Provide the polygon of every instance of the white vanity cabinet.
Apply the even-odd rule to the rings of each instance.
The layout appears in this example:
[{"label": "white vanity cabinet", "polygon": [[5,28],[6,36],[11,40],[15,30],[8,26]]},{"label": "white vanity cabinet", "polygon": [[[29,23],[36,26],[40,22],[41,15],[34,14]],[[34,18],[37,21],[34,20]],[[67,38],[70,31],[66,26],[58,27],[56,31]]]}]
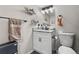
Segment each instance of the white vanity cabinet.
[{"label": "white vanity cabinet", "polygon": [[40,53],[47,54],[51,54],[52,52],[53,49],[54,51],[54,39],[51,37],[54,35],[54,31],[52,30],[48,31],[50,30],[40,30],[36,29],[35,31],[33,28],[33,49],[38,52]]}]

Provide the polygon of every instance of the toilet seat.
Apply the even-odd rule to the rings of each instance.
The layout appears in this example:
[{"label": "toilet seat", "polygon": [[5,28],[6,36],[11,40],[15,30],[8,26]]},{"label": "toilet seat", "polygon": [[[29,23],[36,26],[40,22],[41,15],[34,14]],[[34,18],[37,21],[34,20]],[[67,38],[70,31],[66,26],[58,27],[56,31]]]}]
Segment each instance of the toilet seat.
[{"label": "toilet seat", "polygon": [[60,46],[58,50],[58,54],[76,54],[76,53],[72,48],[64,46]]}]

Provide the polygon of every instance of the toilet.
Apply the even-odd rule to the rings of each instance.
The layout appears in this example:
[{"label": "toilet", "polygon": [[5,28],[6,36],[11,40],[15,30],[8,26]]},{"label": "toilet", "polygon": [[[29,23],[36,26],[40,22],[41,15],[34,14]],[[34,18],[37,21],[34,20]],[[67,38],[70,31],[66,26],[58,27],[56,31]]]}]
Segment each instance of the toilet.
[{"label": "toilet", "polygon": [[58,48],[58,54],[76,54],[76,53],[72,48],[74,37],[75,34],[73,33],[65,33],[61,32],[63,33],[59,33],[59,37],[61,46]]}]

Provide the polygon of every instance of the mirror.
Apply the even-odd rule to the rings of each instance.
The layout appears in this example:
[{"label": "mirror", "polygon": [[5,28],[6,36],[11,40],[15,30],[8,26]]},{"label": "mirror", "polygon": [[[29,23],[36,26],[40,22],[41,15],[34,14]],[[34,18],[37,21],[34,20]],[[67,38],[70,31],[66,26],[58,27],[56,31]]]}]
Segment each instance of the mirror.
[{"label": "mirror", "polygon": [[45,19],[45,20],[49,25],[54,24],[55,16],[55,7],[54,9],[53,5],[48,5],[50,6],[46,6],[42,8],[41,9],[41,13],[44,15]]}]

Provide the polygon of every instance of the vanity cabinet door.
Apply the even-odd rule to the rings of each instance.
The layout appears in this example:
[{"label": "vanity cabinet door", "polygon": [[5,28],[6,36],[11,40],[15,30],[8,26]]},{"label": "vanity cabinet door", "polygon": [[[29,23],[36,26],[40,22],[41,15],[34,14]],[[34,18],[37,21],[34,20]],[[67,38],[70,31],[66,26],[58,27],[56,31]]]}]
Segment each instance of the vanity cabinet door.
[{"label": "vanity cabinet door", "polygon": [[[45,54],[50,53],[48,54],[52,53],[52,43],[51,45],[52,41],[50,34],[51,33],[47,33],[37,32],[39,33],[34,32],[33,35],[34,33],[33,38],[33,46],[34,50],[36,50],[38,52],[43,53],[47,53]],[[43,36],[45,35],[46,35],[46,34],[50,36]],[[39,35],[40,34],[41,34],[43,35]]]}]

